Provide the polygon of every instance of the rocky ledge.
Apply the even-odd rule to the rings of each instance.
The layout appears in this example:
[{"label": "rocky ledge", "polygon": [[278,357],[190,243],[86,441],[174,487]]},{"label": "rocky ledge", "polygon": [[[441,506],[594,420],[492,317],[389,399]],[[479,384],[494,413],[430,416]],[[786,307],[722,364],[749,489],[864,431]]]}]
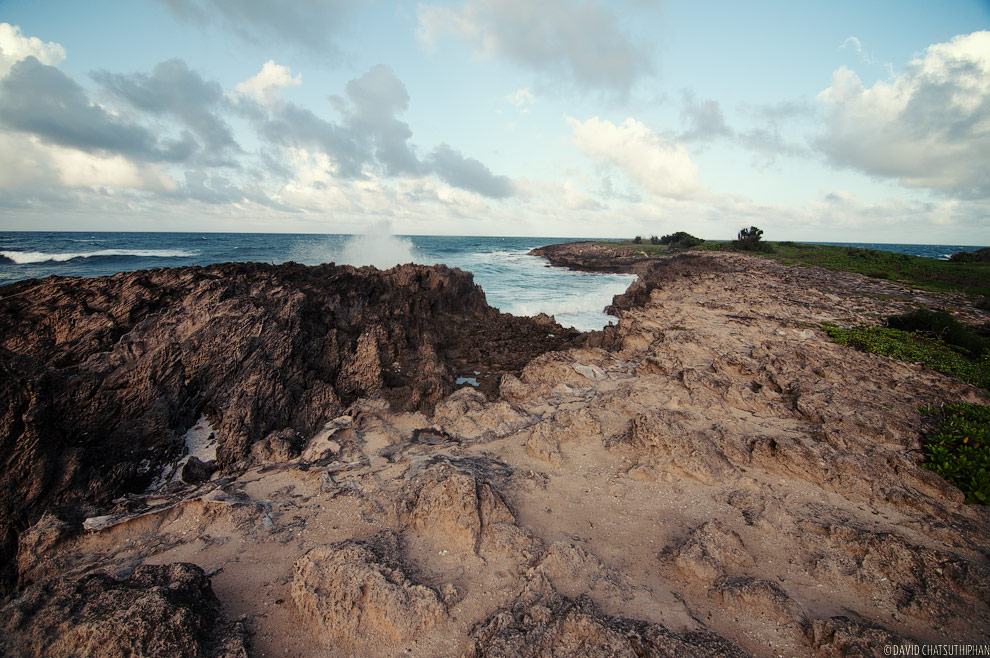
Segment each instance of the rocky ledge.
[{"label": "rocky ledge", "polygon": [[[343,269],[285,270],[260,266],[220,266],[218,271],[252,274],[211,278],[217,268],[123,275],[114,280],[203,277],[196,293],[144,294],[132,321],[113,315],[110,299],[65,291],[119,283],[48,280],[2,290],[3,304],[21,304],[6,331],[4,377],[20,376],[27,392],[6,384],[5,436],[23,436],[43,460],[42,436],[74,436],[58,448],[78,458],[124,432],[122,417],[101,418],[98,435],[66,434],[76,425],[49,410],[60,403],[73,420],[137,387],[152,399],[172,400],[179,385],[198,392],[170,425],[162,405],[137,417],[168,440],[204,414],[197,427],[223,435],[223,471],[102,502],[93,497],[85,525],[53,503],[40,519],[21,515],[17,562],[22,587],[0,606],[4,652],[37,656],[51,639],[46,601],[76,601],[71,609],[90,610],[80,601],[155,601],[170,578],[200,587],[204,572],[220,606],[220,635],[205,636],[195,624],[176,632],[201,655],[390,656],[884,656],[896,644],[990,644],[990,514],[918,463],[925,426],[918,406],[959,399],[987,403],[986,393],[909,364],[834,345],[818,326],[872,321],[920,303],[940,301],[966,319],[987,320],[962,300],[924,295],[895,284],[728,253],[698,253],[636,261],[639,280],[612,304],[620,323],[571,343],[551,344],[548,319],[532,320],[533,345],[545,350],[518,370],[498,349],[467,355],[450,346],[472,290],[469,277],[439,268],[402,268],[381,274]],[[193,340],[177,366],[171,348],[135,348],[134,326],[148,334],[193,336],[215,321],[221,347]],[[280,378],[298,361],[315,374],[327,361],[335,364],[318,399]],[[412,314],[389,315],[364,299],[391,294],[389,281],[411,286],[430,303],[402,302]],[[48,320],[30,305],[70,299],[75,318],[102,313],[102,322]],[[490,394],[449,382],[463,369],[502,373]],[[217,380],[166,376],[212,354]],[[67,491],[73,481],[51,460],[44,491]],[[217,610],[205,593],[180,597],[179,609]],[[71,347],[90,334],[102,348],[77,358]],[[157,655],[130,640],[119,651],[84,655]],[[251,364],[257,350],[282,356],[273,369]],[[72,394],[72,381],[89,373],[91,395]],[[493,326],[517,323],[470,303]],[[16,342],[33,331],[52,337],[34,347]],[[304,301],[324,293],[337,303],[311,308]],[[236,294],[222,291],[223,279],[239,280]],[[88,623],[81,612],[59,628]],[[326,282],[339,274],[349,284],[335,289]],[[204,304],[217,310],[184,321]],[[113,336],[111,320],[133,328]],[[131,614],[127,628],[148,628]]]},{"label": "rocky ledge", "polygon": [[242,472],[255,456],[277,452],[296,455],[304,442],[361,397],[378,396],[396,410],[428,410],[455,390],[458,376],[472,377],[481,391],[493,395],[505,373],[518,373],[533,356],[566,346],[576,334],[545,317],[517,318],[492,309],[469,273],[442,267],[403,266],[382,272],[370,267],[234,264],[122,273],[111,277],[31,280],[0,288],[0,564],[5,564],[1,584],[8,590],[14,584],[18,535],[51,510],[74,522],[107,506],[123,494],[143,491],[187,447],[175,439],[203,417],[214,430],[215,467],[224,476]]}]

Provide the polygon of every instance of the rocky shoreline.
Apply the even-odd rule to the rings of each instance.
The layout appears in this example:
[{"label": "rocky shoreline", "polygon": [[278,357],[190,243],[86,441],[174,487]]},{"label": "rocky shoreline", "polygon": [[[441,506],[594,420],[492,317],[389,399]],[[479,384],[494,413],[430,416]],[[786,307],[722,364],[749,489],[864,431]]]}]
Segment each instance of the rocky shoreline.
[{"label": "rocky shoreline", "polygon": [[[469,274],[443,267],[363,268],[244,264],[136,272],[98,279],[44,279],[0,288],[1,511],[5,597],[0,605],[0,654],[48,656],[87,641],[82,655],[511,656],[663,656],[883,655],[884,644],[990,644],[990,516],[984,507],[964,505],[959,491],[920,466],[921,405],[960,400],[987,402],[984,392],[914,366],[834,345],[818,327],[824,321],[848,326],[923,305],[949,306],[960,318],[985,322],[988,316],[958,297],[924,293],[856,275],[790,267],[742,254],[703,252],[651,258],[585,242],[536,250],[556,266],[637,273],[640,278],[610,308],[619,325],[581,336],[545,318],[513,318],[491,309]],[[178,437],[194,426],[210,436],[217,457],[160,477],[185,451]],[[128,614],[125,633],[108,633],[105,619]],[[462,377],[475,377],[481,386],[455,386]]]}]

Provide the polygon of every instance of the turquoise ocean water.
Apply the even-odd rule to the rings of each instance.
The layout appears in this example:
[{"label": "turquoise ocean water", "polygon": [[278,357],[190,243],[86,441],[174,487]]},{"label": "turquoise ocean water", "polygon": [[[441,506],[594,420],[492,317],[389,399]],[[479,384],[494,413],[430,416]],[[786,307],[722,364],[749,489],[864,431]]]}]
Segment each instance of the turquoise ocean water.
[{"label": "turquoise ocean water", "polygon": [[[546,261],[526,254],[531,248],[575,239],[551,238],[363,235],[359,236],[331,235],[182,233],[1,232],[0,237],[0,285],[24,279],[54,275],[77,276],[99,276],[130,270],[235,261],[281,262],[294,261],[310,265],[330,262],[387,267],[402,263],[443,264],[471,271],[493,307],[518,315],[531,315],[542,312],[555,316],[559,322],[582,330],[599,329],[611,320],[602,310],[635,279],[631,275],[591,274],[546,267]],[[976,247],[945,245],[908,245],[853,244],[849,245],[945,259],[951,253]]]}]

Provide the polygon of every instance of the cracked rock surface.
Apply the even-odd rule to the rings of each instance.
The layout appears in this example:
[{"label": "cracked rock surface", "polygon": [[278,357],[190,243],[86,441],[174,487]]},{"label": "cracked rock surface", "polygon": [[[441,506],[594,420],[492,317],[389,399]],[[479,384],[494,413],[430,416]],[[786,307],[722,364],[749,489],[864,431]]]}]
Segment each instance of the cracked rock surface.
[{"label": "cracked rock surface", "polygon": [[[817,328],[821,322],[852,324],[894,314],[931,296],[853,275],[787,267],[740,254],[698,253],[633,264],[640,280],[613,304],[620,324],[530,357],[517,371],[503,371],[496,390],[443,389],[425,406],[381,388],[310,409],[315,425],[266,424],[240,468],[95,505],[88,532],[54,508],[20,531],[16,567],[30,586],[5,599],[0,626],[41,638],[45,627],[21,610],[35,588],[85,582],[97,568],[121,575],[154,565],[196,564],[205,572],[226,619],[244,619],[248,655],[343,656],[882,656],[884,645],[903,643],[990,644],[990,516],[983,507],[965,505],[959,491],[919,465],[924,424],[917,408],[945,401],[988,402],[983,392],[918,367],[835,345]],[[372,366],[339,370],[356,386],[379,386]],[[351,354],[369,354],[377,331],[355,326]],[[963,319],[987,321],[980,312],[949,296],[941,300]],[[445,363],[450,349],[437,339],[430,363]],[[588,257],[572,244],[555,262]]]}]

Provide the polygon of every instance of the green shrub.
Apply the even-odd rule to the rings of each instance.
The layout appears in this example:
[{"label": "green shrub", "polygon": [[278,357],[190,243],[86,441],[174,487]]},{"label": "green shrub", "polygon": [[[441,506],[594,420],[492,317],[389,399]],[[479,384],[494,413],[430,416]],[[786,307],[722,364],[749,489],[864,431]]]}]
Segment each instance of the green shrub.
[{"label": "green shrub", "polygon": [[744,228],[739,231],[737,238],[733,243],[734,248],[747,251],[755,251],[772,253],[774,250],[770,244],[761,241],[762,239],[763,231],[755,226],[748,228]]},{"label": "green shrub", "polygon": [[990,406],[967,403],[956,403],[937,408],[923,408],[921,414],[939,417],[939,428],[936,434],[926,439],[923,448],[927,460],[920,465],[933,471],[961,490],[966,496],[967,502],[985,504],[990,503]]},{"label": "green shrub", "polygon": [[635,244],[641,244],[643,241],[643,237],[638,235],[634,237],[633,242]]},{"label": "green shrub", "polygon": [[829,324],[823,324],[822,328],[834,342],[854,347],[861,350],[910,362],[919,363],[931,369],[990,390],[990,353],[985,353],[978,359],[971,359],[939,338],[924,333],[905,331],[888,327],[862,326],[845,329]]},{"label": "green shrub", "polygon": [[964,352],[970,359],[975,360],[981,358],[984,352],[990,349],[990,340],[981,336],[970,327],[958,321],[949,313],[945,311],[933,311],[925,309],[919,309],[906,315],[887,317],[887,325],[892,328],[907,331],[921,332],[940,339]]},{"label": "green shrub", "polygon": [[967,251],[957,252],[950,255],[949,260],[955,262],[990,262],[990,248],[984,248],[973,251]]},{"label": "green shrub", "polygon": [[675,233],[664,236],[659,240],[660,244],[667,245],[672,249],[686,249],[703,244],[705,240],[696,237],[684,231],[680,231]]},{"label": "green shrub", "polygon": [[656,245],[661,244],[660,237],[659,239],[656,235],[652,235],[649,240],[651,245]]}]

